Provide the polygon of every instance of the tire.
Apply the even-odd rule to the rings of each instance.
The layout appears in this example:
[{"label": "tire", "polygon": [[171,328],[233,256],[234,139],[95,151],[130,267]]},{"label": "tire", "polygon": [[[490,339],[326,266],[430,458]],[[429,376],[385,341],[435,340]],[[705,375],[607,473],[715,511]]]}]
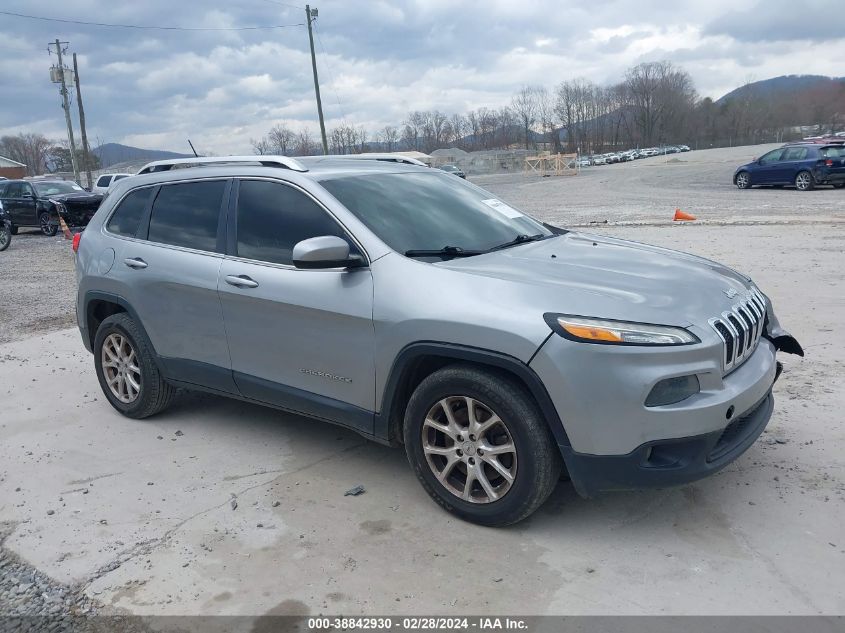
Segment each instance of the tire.
[{"label": "tire", "polygon": [[845,183],[837,183],[833,184],[833,186],[835,189],[840,189],[844,187],[845,187]]},{"label": "tire", "polygon": [[55,236],[58,230],[58,224],[51,221],[50,214],[46,212],[39,213],[39,225],[42,234],[50,237]]},{"label": "tire", "polygon": [[18,227],[14,225],[12,225],[11,230],[11,235],[13,235],[13,236],[18,234]]},{"label": "tire", "polygon": [[9,246],[11,242],[12,236],[11,229],[4,225],[0,225],[0,252],[5,251]]},{"label": "tire", "polygon": [[[127,417],[138,419],[146,418],[164,410],[170,403],[177,390],[163,379],[154,360],[153,353],[145,335],[137,323],[127,313],[120,313],[106,318],[100,325],[96,333],[94,344],[95,369],[103,392],[114,408]],[[116,367],[105,363],[104,357],[117,358]],[[116,379],[117,384],[115,390],[108,384]],[[119,374],[122,367],[124,376],[122,384]]]},{"label": "tire", "polygon": [[740,189],[747,189],[751,187],[751,180],[750,173],[746,171],[742,171],[737,174],[735,178],[735,185]]},{"label": "tire", "polygon": [[[436,371],[421,382],[412,395],[406,409],[403,432],[407,457],[420,483],[433,500],[450,513],[470,522],[492,527],[513,524],[527,517],[540,507],[556,487],[561,470],[562,459],[539,408],[523,386],[508,376],[468,365],[455,364]],[[471,433],[467,402],[472,402],[477,436]],[[480,477],[469,478],[469,472],[479,473]],[[493,461],[501,468],[493,468]],[[508,473],[510,481],[501,473]]]},{"label": "tire", "polygon": [[802,191],[808,191],[814,189],[814,180],[812,175],[809,171],[803,170],[796,175],[794,183],[797,190]]}]

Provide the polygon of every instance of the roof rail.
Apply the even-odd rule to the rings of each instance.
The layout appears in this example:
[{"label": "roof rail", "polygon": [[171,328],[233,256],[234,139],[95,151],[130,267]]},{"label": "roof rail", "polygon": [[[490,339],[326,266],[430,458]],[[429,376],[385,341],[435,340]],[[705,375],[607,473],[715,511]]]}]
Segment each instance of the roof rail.
[{"label": "roof rail", "polygon": [[387,162],[392,162],[419,166],[428,167],[424,162],[410,157],[389,153],[361,153],[359,154],[327,155],[323,158],[340,159],[356,159],[373,160]]},{"label": "roof rail", "polygon": [[307,168],[294,158],[275,155],[254,155],[252,156],[196,157],[160,160],[151,162],[145,165],[138,171],[138,175],[171,170],[177,168],[240,164],[258,164],[269,167],[278,167],[306,173]]}]

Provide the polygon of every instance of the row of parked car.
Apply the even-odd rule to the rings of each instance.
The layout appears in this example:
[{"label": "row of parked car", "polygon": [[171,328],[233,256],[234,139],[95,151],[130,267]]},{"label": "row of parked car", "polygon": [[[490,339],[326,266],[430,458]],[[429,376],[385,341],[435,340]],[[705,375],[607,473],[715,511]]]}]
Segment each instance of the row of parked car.
[{"label": "row of parked car", "polygon": [[632,161],[653,156],[671,154],[691,151],[689,146],[685,145],[674,145],[639,149],[631,149],[626,151],[582,156],[578,161],[579,167],[586,167]]}]

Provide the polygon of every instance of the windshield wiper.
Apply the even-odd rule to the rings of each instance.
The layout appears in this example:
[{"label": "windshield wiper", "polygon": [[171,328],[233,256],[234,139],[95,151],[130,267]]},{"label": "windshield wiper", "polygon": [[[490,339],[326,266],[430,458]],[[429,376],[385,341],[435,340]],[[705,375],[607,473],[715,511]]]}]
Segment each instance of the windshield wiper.
[{"label": "windshield wiper", "polygon": [[516,245],[545,239],[550,236],[542,234],[528,235],[524,234],[520,234],[510,241],[490,248],[487,252],[504,249]]},{"label": "windshield wiper", "polygon": [[467,257],[481,254],[487,251],[473,250],[466,250],[460,247],[452,246],[444,246],[443,248],[434,250],[414,249],[405,251],[405,256],[410,257],[442,257],[444,258]]}]

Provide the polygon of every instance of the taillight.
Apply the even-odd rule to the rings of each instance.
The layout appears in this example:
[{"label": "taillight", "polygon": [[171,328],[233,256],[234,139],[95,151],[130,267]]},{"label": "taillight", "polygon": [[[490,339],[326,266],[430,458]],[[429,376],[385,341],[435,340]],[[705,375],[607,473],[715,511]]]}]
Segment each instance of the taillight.
[{"label": "taillight", "polygon": [[832,159],[828,159],[826,160],[825,161],[825,165],[829,167],[833,166],[833,161]]},{"label": "taillight", "polygon": [[82,231],[74,235],[72,241],[72,249],[75,254],[78,250],[80,243],[82,235]]}]

